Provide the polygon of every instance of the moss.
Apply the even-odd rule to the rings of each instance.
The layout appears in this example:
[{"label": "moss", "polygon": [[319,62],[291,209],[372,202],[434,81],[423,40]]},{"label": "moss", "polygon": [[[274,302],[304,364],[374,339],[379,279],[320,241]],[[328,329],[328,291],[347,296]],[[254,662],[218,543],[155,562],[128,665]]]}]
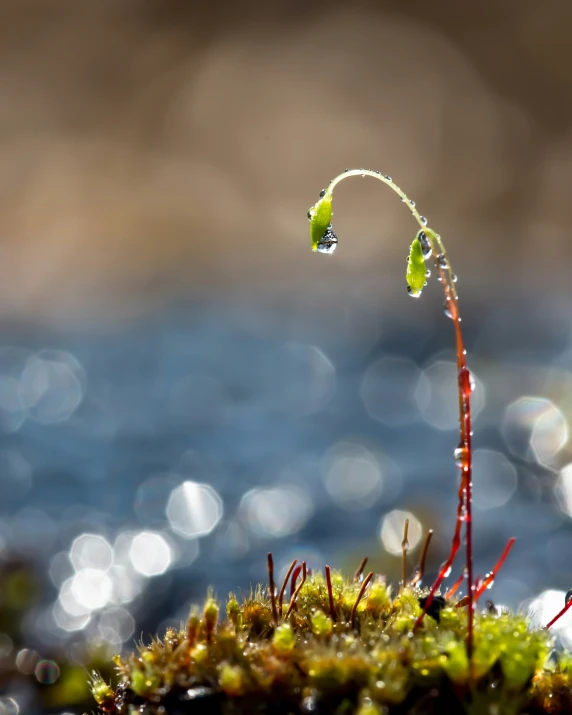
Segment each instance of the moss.
[{"label": "moss", "polygon": [[[518,713],[572,713],[572,658],[562,658],[558,664],[548,658],[552,638],[546,630],[531,630],[524,615],[486,610],[476,613],[472,659],[466,655],[467,613],[455,598],[447,600],[439,612],[439,622],[429,614],[418,628],[414,629],[426,590],[410,585],[395,594],[380,577],[374,578],[354,610],[363,582],[332,573],[333,613],[330,608],[327,584],[321,573],[307,577],[286,622],[286,608],[277,607],[278,623],[274,621],[272,602],[261,587],[240,602],[231,594],[224,610],[209,594],[200,618],[195,609],[180,630],[169,629],[162,640],[156,639],[126,657],[116,659],[121,682],[113,695],[100,678],[93,681],[93,693],[101,712],[123,715],[180,715],[184,713],[242,714],[251,713],[356,713],[363,715],[418,713],[456,713],[510,715]],[[353,629],[350,623],[355,609]]]}]

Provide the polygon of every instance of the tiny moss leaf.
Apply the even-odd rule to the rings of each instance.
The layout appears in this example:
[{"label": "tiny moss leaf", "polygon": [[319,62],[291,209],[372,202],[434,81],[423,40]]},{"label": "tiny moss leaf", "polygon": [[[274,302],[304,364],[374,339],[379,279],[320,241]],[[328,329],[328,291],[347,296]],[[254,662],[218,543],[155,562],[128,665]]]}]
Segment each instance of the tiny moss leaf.
[{"label": "tiny moss leaf", "polygon": [[331,224],[332,210],[332,195],[327,193],[313,206],[312,206],[308,213],[310,221],[310,231],[313,251],[317,251],[319,245]]},{"label": "tiny moss leaf", "polygon": [[411,245],[407,263],[406,277],[409,293],[414,297],[420,296],[426,281],[426,269],[421,244],[416,235]]}]

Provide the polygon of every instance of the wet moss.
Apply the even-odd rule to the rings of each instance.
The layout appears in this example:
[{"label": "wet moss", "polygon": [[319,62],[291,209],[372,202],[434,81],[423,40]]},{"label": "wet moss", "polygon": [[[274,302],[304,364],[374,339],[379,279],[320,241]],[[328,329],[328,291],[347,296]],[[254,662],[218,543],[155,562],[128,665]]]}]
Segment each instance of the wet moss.
[{"label": "wet moss", "polygon": [[422,611],[420,601],[428,592],[414,585],[395,592],[378,575],[363,590],[363,581],[345,578],[332,571],[330,594],[325,577],[318,573],[306,578],[288,607],[275,598],[273,603],[262,586],[241,600],[231,593],[224,608],[209,594],[200,617],[196,608],[180,629],[168,629],[163,639],[156,638],[127,656],[115,659],[120,683],[114,692],[99,679],[94,679],[93,692],[102,713],[151,715],[281,713],[357,713],[361,715],[430,713],[512,715],[519,713],[572,713],[572,657],[548,658],[553,642],[547,630],[532,630],[525,616],[488,608],[476,613],[472,658],[467,657],[467,612],[456,598],[444,600],[437,619],[429,613],[416,629],[415,624]]}]

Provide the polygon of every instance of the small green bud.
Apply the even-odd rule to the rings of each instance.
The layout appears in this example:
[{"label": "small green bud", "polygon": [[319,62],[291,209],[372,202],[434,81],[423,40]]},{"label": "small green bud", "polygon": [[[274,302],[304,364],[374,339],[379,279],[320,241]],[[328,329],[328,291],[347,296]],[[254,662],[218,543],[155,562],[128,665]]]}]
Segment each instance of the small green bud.
[{"label": "small green bud", "polygon": [[213,598],[208,598],[205,604],[203,612],[203,616],[207,640],[211,640],[210,639],[218,621],[219,610],[219,606]]},{"label": "small green bud", "polygon": [[114,700],[114,693],[110,685],[105,682],[100,676],[94,673],[91,688],[92,694],[97,704],[101,706],[107,703],[108,704]]},{"label": "small green bud", "polygon": [[220,669],[219,674],[219,683],[221,688],[228,696],[233,697],[239,696],[243,694],[244,686],[242,670],[239,666],[234,666],[227,664],[223,664]]},{"label": "small green bud", "polygon": [[194,645],[200,624],[200,619],[197,608],[193,606],[191,609],[187,622],[186,627],[186,638],[188,642],[191,646]]},{"label": "small green bud", "polygon": [[316,251],[329,253],[333,251],[337,243],[337,239],[331,228],[332,206],[332,195],[326,192],[314,206],[309,210],[308,215],[310,222],[310,230],[312,245],[312,251]]},{"label": "small green bud", "polygon": [[411,245],[407,263],[406,278],[409,294],[413,297],[419,297],[421,294],[426,282],[426,267],[421,243],[418,235],[425,232],[420,231],[413,241]]},{"label": "small green bud", "polygon": [[316,611],[311,617],[311,628],[313,633],[318,636],[328,636],[332,633],[333,625],[332,619],[322,611]]},{"label": "small green bud", "polygon": [[136,668],[131,675],[131,688],[138,696],[144,696],[159,687],[160,682],[158,676],[148,671],[145,672]]},{"label": "small green bud", "polygon": [[226,610],[227,618],[231,621],[236,625],[237,625],[240,612],[240,606],[234,594],[230,594],[227,603]]},{"label": "small green bud", "polygon": [[296,637],[291,626],[287,623],[284,623],[279,626],[276,629],[273,636],[273,645],[275,650],[281,654],[286,654],[292,651],[296,644]]},{"label": "small green bud", "polygon": [[190,653],[192,659],[199,665],[203,663],[207,660],[208,656],[208,649],[206,645],[201,643],[192,649]]},{"label": "small green bud", "polygon": [[365,698],[361,705],[357,708],[356,715],[382,715],[382,710],[380,706],[373,702],[372,702],[370,698]]},{"label": "small green bud", "polygon": [[391,604],[390,593],[389,595],[388,587],[383,583],[373,583],[370,587],[367,593],[366,603],[366,607],[368,611],[376,612],[383,609],[389,608]]},{"label": "small green bud", "polygon": [[463,642],[452,642],[445,648],[448,658],[443,664],[443,668],[451,680],[458,685],[466,683],[469,676],[469,665],[465,643]]}]

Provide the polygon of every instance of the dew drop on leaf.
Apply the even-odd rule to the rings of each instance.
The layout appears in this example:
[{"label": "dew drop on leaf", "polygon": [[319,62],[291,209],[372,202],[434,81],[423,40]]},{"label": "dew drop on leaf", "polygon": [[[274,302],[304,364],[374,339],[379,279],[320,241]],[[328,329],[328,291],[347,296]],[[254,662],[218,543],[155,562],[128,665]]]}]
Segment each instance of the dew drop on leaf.
[{"label": "dew drop on leaf", "polygon": [[316,248],[317,252],[325,254],[332,254],[336,250],[338,242],[338,238],[332,230],[331,223],[322,237],[318,243]]}]

